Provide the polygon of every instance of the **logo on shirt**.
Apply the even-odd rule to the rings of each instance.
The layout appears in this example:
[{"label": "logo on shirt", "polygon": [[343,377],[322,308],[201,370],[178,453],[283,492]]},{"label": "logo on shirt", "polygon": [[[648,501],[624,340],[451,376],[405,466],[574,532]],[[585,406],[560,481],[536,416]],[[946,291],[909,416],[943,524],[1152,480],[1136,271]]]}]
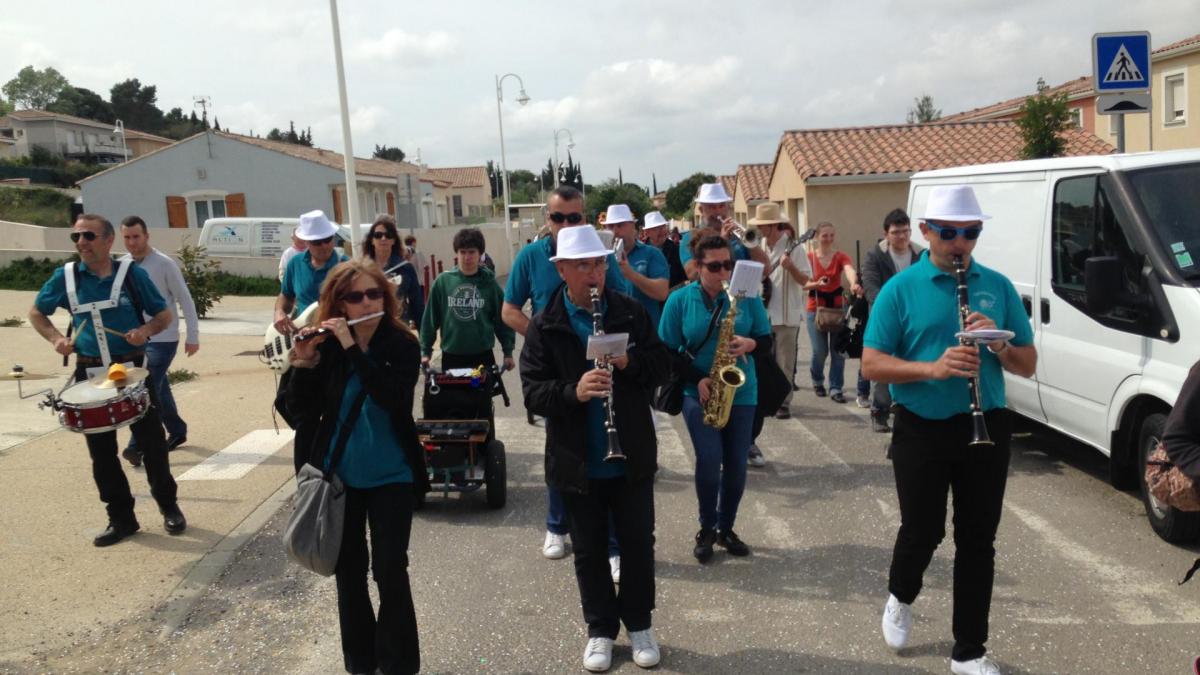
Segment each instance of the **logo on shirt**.
[{"label": "logo on shirt", "polygon": [[478,287],[473,284],[465,283],[455,287],[448,296],[447,303],[449,309],[456,319],[468,321],[475,320],[479,312],[484,308],[485,300],[479,293]]},{"label": "logo on shirt", "polygon": [[996,309],[998,305],[998,300],[996,296],[990,292],[986,291],[980,291],[975,293],[972,303],[973,308],[978,311],[990,314],[992,310]]}]

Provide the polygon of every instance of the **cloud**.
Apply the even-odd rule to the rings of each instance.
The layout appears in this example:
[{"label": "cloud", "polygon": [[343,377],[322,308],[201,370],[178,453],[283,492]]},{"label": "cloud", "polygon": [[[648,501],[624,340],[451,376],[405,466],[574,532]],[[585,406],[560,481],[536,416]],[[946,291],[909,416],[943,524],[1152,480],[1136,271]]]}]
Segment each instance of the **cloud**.
[{"label": "cloud", "polygon": [[442,31],[433,31],[426,33],[410,33],[395,28],[383,34],[380,38],[357,43],[348,50],[351,61],[364,63],[381,61],[401,65],[417,66],[444,61],[458,54],[459,39],[452,34]]}]

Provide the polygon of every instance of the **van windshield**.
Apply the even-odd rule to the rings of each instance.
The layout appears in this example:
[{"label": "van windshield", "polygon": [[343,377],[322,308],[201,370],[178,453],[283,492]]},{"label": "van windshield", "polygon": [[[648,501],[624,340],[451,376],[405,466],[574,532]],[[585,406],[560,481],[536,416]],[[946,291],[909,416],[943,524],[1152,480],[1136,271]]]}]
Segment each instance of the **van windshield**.
[{"label": "van windshield", "polygon": [[1200,184],[1200,162],[1132,171],[1128,173],[1129,179],[1143,206],[1144,211],[1173,263],[1187,279],[1200,279],[1200,192],[1195,187]]}]

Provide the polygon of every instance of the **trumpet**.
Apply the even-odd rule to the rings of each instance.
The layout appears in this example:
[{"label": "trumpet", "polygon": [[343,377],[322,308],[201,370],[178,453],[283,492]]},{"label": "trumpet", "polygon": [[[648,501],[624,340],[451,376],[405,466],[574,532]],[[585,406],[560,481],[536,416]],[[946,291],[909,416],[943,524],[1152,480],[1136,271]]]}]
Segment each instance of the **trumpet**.
[{"label": "trumpet", "polygon": [[756,247],[761,239],[761,233],[759,229],[753,226],[745,227],[739,225],[734,227],[733,236],[739,240],[745,247]]},{"label": "trumpet", "polygon": [[[975,377],[968,378],[973,429],[972,438],[968,445],[974,447],[995,445],[988,434],[985,417],[982,408],[982,399],[979,378],[980,374]],[[967,280],[967,274],[962,256],[956,256],[953,260],[956,276],[956,295],[958,303],[960,330],[965,331],[967,324],[967,318],[971,313]],[[974,339],[964,337],[960,339],[960,344],[970,346],[977,345]]]},{"label": "trumpet", "polygon": [[[608,449],[604,458],[604,462],[623,461],[627,459],[621,448],[615,423],[612,402],[612,389],[604,400],[605,418],[604,422]],[[604,335],[602,323],[603,316],[601,308],[601,294],[598,286],[591,286],[589,291],[592,309],[593,325],[593,335]],[[597,367],[605,368],[611,377],[613,372],[613,367],[606,356],[596,362]]]}]

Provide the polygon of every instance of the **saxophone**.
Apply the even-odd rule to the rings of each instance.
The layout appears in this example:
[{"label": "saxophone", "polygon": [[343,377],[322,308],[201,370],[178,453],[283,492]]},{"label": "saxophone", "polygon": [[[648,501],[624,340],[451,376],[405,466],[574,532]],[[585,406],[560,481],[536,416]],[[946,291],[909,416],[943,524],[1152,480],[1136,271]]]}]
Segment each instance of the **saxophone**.
[{"label": "saxophone", "polygon": [[728,282],[723,282],[723,292],[728,297],[730,304],[729,310],[722,322],[709,375],[711,380],[709,397],[704,406],[703,423],[716,429],[723,429],[728,423],[737,389],[745,383],[746,375],[736,364],[736,359],[729,354],[729,344],[734,336],[734,325],[737,313],[737,299],[728,292]]}]

